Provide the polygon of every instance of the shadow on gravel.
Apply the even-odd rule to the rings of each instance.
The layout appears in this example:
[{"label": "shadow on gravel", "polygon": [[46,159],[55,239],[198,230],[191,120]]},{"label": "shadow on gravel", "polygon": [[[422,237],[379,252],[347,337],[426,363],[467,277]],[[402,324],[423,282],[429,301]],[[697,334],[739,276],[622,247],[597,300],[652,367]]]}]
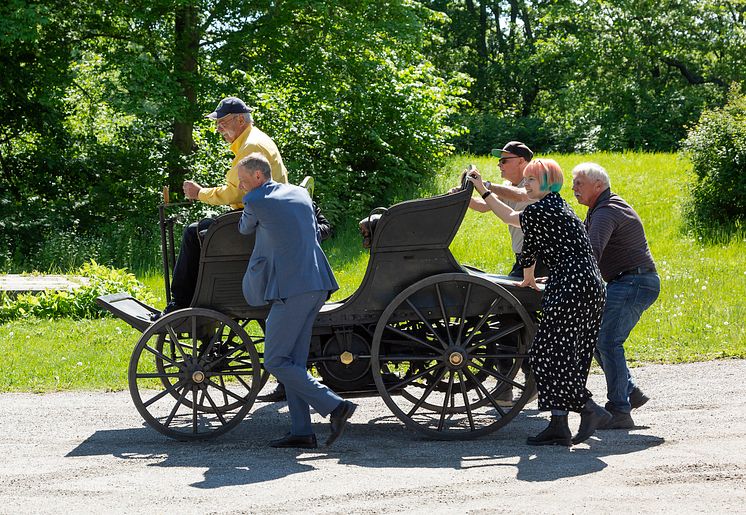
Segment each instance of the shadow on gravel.
[{"label": "shadow on gravel", "polygon": [[[585,443],[570,449],[562,447],[530,447],[525,444],[526,436],[540,431],[547,423],[535,410],[527,410],[498,432],[480,439],[461,441],[440,441],[430,440],[405,428],[394,415],[383,416],[364,423],[352,423],[341,439],[330,448],[321,447],[311,451],[269,448],[266,442],[286,432],[289,423],[286,412],[278,412],[278,406],[269,404],[257,409],[233,431],[214,440],[195,442],[178,442],[161,435],[148,427],[97,431],[70,452],[67,457],[103,456],[108,455],[127,460],[142,460],[145,466],[204,468],[204,479],[190,486],[208,489],[265,482],[317,469],[315,462],[337,460],[339,464],[370,468],[445,468],[460,470],[482,467],[488,475],[490,467],[513,467],[516,471],[516,480],[538,482],[591,474],[606,468],[603,457],[640,452],[665,442],[660,437],[623,431],[600,431]],[[328,424],[316,424],[319,442],[326,440]]]}]

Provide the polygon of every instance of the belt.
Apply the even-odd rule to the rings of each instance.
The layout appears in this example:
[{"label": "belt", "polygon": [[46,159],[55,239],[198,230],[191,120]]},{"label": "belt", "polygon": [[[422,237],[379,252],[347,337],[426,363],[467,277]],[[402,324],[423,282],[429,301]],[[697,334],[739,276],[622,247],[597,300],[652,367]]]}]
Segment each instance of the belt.
[{"label": "belt", "polygon": [[642,266],[640,267],[636,267],[625,271],[618,274],[617,277],[620,277],[626,275],[635,275],[653,273],[657,273],[657,270],[653,267],[648,267]]}]

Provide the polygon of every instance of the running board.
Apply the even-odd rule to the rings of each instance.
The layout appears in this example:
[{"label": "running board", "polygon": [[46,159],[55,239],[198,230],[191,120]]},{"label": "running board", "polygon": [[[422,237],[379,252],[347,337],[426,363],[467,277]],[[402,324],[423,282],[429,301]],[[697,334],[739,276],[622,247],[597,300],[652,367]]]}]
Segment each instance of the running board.
[{"label": "running board", "polygon": [[160,311],[139,301],[128,294],[124,293],[118,293],[98,297],[96,300],[97,305],[108,311],[138,331],[143,332],[152,325],[151,314],[160,313]]}]

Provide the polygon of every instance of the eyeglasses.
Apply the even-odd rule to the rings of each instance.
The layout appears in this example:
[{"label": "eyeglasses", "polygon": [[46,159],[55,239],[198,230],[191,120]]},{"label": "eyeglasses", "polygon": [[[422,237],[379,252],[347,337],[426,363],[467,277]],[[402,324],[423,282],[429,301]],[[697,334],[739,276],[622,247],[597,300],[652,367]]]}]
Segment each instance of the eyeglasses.
[{"label": "eyeglasses", "polygon": [[502,157],[500,158],[498,163],[501,164],[505,164],[507,160],[520,158],[519,157],[521,156],[516,156],[512,157]]},{"label": "eyeglasses", "polygon": [[237,115],[235,114],[231,114],[223,117],[217,120],[215,120],[215,125],[216,129],[219,129],[223,127],[228,123],[234,119],[235,119]]}]

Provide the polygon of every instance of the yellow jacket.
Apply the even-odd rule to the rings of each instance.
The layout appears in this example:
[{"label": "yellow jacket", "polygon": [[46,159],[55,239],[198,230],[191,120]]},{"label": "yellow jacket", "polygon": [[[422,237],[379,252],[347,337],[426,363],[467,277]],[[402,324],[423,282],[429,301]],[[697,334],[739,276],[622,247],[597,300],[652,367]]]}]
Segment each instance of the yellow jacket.
[{"label": "yellow jacket", "polygon": [[238,173],[237,164],[241,159],[254,152],[259,152],[267,158],[271,167],[272,179],[279,183],[288,183],[287,172],[278,148],[270,137],[254,126],[250,126],[232,143],[230,148],[234,155],[230,168],[226,174],[225,185],[209,188],[202,188],[198,196],[198,200],[213,205],[228,205],[234,209],[243,209],[242,199],[246,192],[238,187]]}]

